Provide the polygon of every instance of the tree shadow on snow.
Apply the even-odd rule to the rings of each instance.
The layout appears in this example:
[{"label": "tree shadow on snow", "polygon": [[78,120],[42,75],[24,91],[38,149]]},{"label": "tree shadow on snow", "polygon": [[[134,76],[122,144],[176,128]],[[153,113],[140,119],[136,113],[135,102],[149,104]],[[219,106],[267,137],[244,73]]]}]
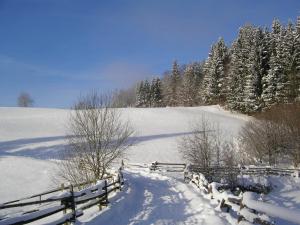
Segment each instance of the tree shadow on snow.
[{"label": "tree shadow on snow", "polygon": [[136,136],[132,137],[128,140],[131,141],[135,144],[137,144],[141,142],[149,141],[157,139],[162,139],[174,137],[188,135],[195,133],[193,132],[180,132],[176,133],[160,134],[154,135],[138,136]]},{"label": "tree shadow on snow", "polygon": [[[61,159],[63,154],[60,153],[69,146],[66,141],[67,136],[53,136],[51,137],[42,137],[25,139],[21,139],[9,141],[0,142],[0,157],[9,156],[17,156],[28,157],[47,160],[50,159]],[[159,139],[174,137],[191,134],[193,132],[182,132],[178,133],[174,133],[151,135],[130,137],[128,141],[134,144],[134,145],[138,144],[142,142],[154,140]],[[36,147],[34,146],[29,146],[32,144],[40,144]],[[54,142],[61,141],[61,145]],[[53,144],[50,143],[53,142]],[[42,144],[45,143],[45,145]]]},{"label": "tree shadow on snow", "polygon": [[[0,157],[7,156],[15,156],[30,157],[40,159],[56,159],[61,158],[60,156],[60,152],[68,145],[66,144],[55,144],[55,141],[64,141],[66,138],[66,136],[54,136],[50,137],[43,137],[23,139],[19,139],[10,141],[0,142]],[[36,147],[32,146],[29,146],[33,144],[40,144],[42,145]],[[49,142],[54,142],[53,144],[49,144]],[[43,146],[42,142],[46,144]]]}]

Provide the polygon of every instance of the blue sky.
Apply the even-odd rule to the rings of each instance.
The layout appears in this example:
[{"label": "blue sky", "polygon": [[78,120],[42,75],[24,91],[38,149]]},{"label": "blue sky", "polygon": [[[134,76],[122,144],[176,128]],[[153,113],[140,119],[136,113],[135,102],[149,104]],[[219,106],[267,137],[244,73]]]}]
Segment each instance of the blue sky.
[{"label": "blue sky", "polygon": [[181,64],[205,59],[212,43],[222,36],[229,45],[235,37],[239,27],[247,23],[264,26],[269,26],[275,17],[286,23],[290,18],[293,22],[300,13],[300,0],[174,0],[44,0],[0,0],[0,106],[15,106],[18,94],[23,91],[29,92],[33,96],[36,107],[69,107],[80,93],[85,93],[92,89],[97,89],[104,92],[118,88],[128,87],[137,80],[161,74],[171,66],[172,60],[177,59]]}]

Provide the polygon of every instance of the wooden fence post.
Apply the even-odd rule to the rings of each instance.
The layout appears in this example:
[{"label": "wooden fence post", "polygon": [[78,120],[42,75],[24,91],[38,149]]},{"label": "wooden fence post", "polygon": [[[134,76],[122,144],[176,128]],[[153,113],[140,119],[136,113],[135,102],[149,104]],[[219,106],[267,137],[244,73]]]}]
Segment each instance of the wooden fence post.
[{"label": "wooden fence post", "polygon": [[120,171],[120,172],[121,185],[125,184],[124,183],[124,179],[122,171]]},{"label": "wooden fence post", "polygon": [[116,192],[116,187],[115,178],[113,176],[113,181],[111,181],[115,184],[113,184],[114,192]]},{"label": "wooden fence post", "polygon": [[151,170],[156,171],[158,162],[156,161],[152,163],[151,166]]},{"label": "wooden fence post", "polygon": [[75,222],[76,220],[76,207],[74,193],[73,185],[71,185],[70,188],[71,197],[70,198],[70,205],[72,212],[72,216],[70,220],[71,222]]},{"label": "wooden fence post", "polygon": [[124,166],[124,161],[122,159],[121,164],[121,170],[123,170],[125,165]]},{"label": "wooden fence post", "polygon": [[270,168],[266,168],[266,174],[269,175],[271,174],[271,169]]},{"label": "wooden fence post", "polygon": [[237,219],[237,223],[239,223],[244,220],[244,217],[241,215],[239,215]]},{"label": "wooden fence post", "polygon": [[[64,191],[64,183],[62,183],[61,186],[61,191]],[[67,207],[64,208],[66,209],[63,210],[63,214],[66,214],[67,212],[67,208],[66,210]],[[65,205],[66,206],[66,204],[67,203],[62,203],[65,204]]]},{"label": "wooden fence post", "polygon": [[228,214],[231,208],[231,206],[230,205],[226,203],[225,199],[222,199],[221,203],[220,204],[220,209],[225,208],[226,208],[226,211]]},{"label": "wooden fence post", "polygon": [[99,203],[98,208],[99,206],[99,211],[101,211],[102,210],[101,199],[99,199]]},{"label": "wooden fence post", "polygon": [[188,178],[189,172],[188,171],[184,171],[184,181],[185,183],[189,183],[189,176]]},{"label": "wooden fence post", "polygon": [[121,183],[120,174],[118,172],[118,181],[119,187],[119,191],[121,191]]},{"label": "wooden fence post", "polygon": [[104,188],[105,194],[105,203],[107,206],[109,202],[108,201],[108,192],[107,185],[107,181],[105,178],[105,184]]},{"label": "wooden fence post", "polygon": [[240,201],[240,210],[242,210],[245,206],[243,203],[243,196]]},{"label": "wooden fence post", "polygon": [[208,193],[212,194],[211,195],[211,199],[214,199],[213,195],[212,186],[210,185],[208,185]]}]

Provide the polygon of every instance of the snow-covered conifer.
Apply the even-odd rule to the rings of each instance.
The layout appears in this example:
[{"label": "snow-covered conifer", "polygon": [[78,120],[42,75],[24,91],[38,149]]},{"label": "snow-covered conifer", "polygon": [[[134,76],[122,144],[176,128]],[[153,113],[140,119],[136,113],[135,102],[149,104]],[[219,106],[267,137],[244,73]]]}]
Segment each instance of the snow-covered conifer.
[{"label": "snow-covered conifer", "polygon": [[174,61],[172,69],[172,72],[170,77],[169,90],[169,100],[168,105],[173,106],[174,106],[178,105],[179,101],[178,100],[179,87],[181,82],[181,78],[180,73],[179,66],[177,62],[178,61]]},{"label": "snow-covered conifer", "polygon": [[249,38],[249,31],[251,27],[248,26],[240,28],[239,32],[238,37],[234,42],[231,49],[232,54],[231,58],[230,71],[228,79],[228,85],[227,104],[230,109],[240,111],[245,111],[244,102],[244,89],[246,85],[246,77],[248,74],[248,64],[249,64],[248,60],[250,51],[249,48],[250,47],[248,42]]},{"label": "snow-covered conifer", "polygon": [[[281,59],[281,50],[280,46],[282,31],[282,27],[279,21],[278,20],[274,20],[272,24],[272,28],[270,48],[271,55],[269,64],[270,68],[267,75],[263,78],[263,84],[264,82],[262,97],[263,100],[266,108],[270,106],[276,102],[276,96],[277,88],[281,89],[281,83],[278,83],[279,76],[283,73],[282,62],[280,61]],[[280,96],[277,93],[278,97]]]},{"label": "snow-covered conifer", "polygon": [[204,101],[208,103],[219,103],[225,100],[226,91],[225,87],[226,73],[226,69],[229,57],[228,56],[228,51],[223,38],[220,38],[219,41],[212,46],[211,51],[208,58],[205,63],[205,73],[202,93]]},{"label": "snow-covered conifer", "polygon": [[144,83],[142,80],[138,85],[136,92],[136,106],[138,107],[142,107],[144,104]]},{"label": "snow-covered conifer", "polygon": [[244,103],[244,111],[249,113],[250,112],[254,112],[260,110],[261,106],[261,102],[260,98],[261,92],[262,69],[261,71],[262,64],[263,58],[262,60],[263,55],[262,51],[263,47],[263,33],[261,29],[252,27],[249,27],[248,32],[246,45],[249,45],[248,52],[248,57],[245,58],[247,67],[245,78],[244,97],[243,101]]},{"label": "snow-covered conifer", "polygon": [[161,107],[162,105],[162,87],[161,80],[159,78],[155,78],[152,80],[151,87],[151,105],[154,107]]},{"label": "snow-covered conifer", "polygon": [[195,64],[191,64],[186,67],[183,78],[182,79],[182,85],[180,86],[179,93],[179,97],[180,105],[188,106],[192,106],[196,105],[198,101],[198,97],[199,79],[197,72],[196,74],[197,65]]},{"label": "snow-covered conifer", "polygon": [[148,80],[145,80],[144,83],[143,91],[144,91],[143,101],[144,103],[144,107],[148,107],[151,106],[151,88],[150,84]]}]

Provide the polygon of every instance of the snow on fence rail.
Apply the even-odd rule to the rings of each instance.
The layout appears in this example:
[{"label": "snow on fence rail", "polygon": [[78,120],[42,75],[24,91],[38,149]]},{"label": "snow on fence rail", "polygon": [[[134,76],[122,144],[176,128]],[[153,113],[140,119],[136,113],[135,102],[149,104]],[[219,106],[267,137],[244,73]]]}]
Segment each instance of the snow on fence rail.
[{"label": "snow on fence rail", "polygon": [[288,176],[292,176],[299,177],[300,173],[299,169],[280,168],[266,167],[255,167],[251,166],[245,167],[232,167],[216,166],[208,168],[201,167],[196,165],[189,165],[182,163],[170,163],[158,162],[156,161],[151,163],[150,170],[163,170],[169,172],[182,172],[187,171],[197,173],[201,173],[207,176],[225,176],[229,174],[235,173],[245,175],[273,175]]},{"label": "snow on fence rail", "polygon": [[188,165],[187,168],[188,171],[193,172],[201,173],[207,175],[205,174],[219,175],[217,174],[223,175],[227,173],[232,173],[234,172],[238,174],[247,175],[271,175],[290,176],[294,176],[299,177],[300,170],[298,169],[281,168],[265,167],[251,167],[253,166],[245,167],[229,167],[231,168],[220,166],[218,167],[214,166],[216,167],[205,168],[193,165]]},{"label": "snow on fence rail", "polygon": [[249,208],[246,204],[242,204],[242,198],[238,196],[233,195],[230,191],[225,190],[227,187],[222,184],[214,182],[210,183],[208,181],[203,174],[199,173],[200,174],[192,174],[190,181],[198,188],[203,191],[205,194],[209,195],[211,199],[215,199],[218,201],[220,209],[222,209],[229,213],[232,211],[238,215],[237,222],[241,224],[247,224],[252,223],[264,225],[272,225],[273,223],[270,218],[266,215],[258,213],[257,211],[252,208]]},{"label": "snow on fence rail", "polygon": [[[31,206],[36,206],[37,208],[23,213],[20,215],[9,217],[0,218],[0,225],[25,224],[45,218],[49,217],[63,211],[63,214],[49,219],[51,220],[51,224],[64,224],[68,222],[75,222],[77,217],[83,216],[83,210],[87,209],[93,206],[98,205],[100,211],[103,206],[107,206],[108,202],[108,197],[110,193],[121,189],[121,188],[124,183],[122,171],[120,169],[117,174],[107,177],[103,180],[99,181],[95,184],[83,189],[79,191],[74,191],[74,187],[78,187],[92,183],[86,183],[67,187],[63,187],[59,189],[55,189],[25,198],[0,204],[0,210],[4,210],[13,208]],[[60,191],[64,191],[61,193],[42,200],[41,196],[48,195]],[[33,200],[31,199],[39,196],[39,200]]]},{"label": "snow on fence rail", "polygon": [[243,195],[242,201],[242,205],[247,205],[245,206],[250,207],[255,210],[265,213],[270,216],[280,218],[284,220],[298,224],[300,224],[300,213],[299,211],[281,207],[255,200],[254,195],[254,193],[249,192],[245,192]]},{"label": "snow on fence rail", "polygon": [[154,161],[150,166],[150,170],[156,171],[157,170],[163,170],[169,172],[184,172],[185,168],[186,168],[186,164],[182,163],[165,163]]},{"label": "snow on fence rail", "polygon": [[210,195],[210,199],[216,199],[219,203],[219,207],[227,212],[234,211],[238,216],[237,220],[239,224],[247,224],[251,223],[265,225],[271,225],[275,223],[268,217],[270,216],[288,221],[293,223],[300,224],[300,215],[299,211],[289,209],[277,206],[257,200],[253,197],[255,193],[251,192],[246,192],[241,195],[243,196],[235,196],[228,190],[226,185],[214,182],[210,183],[208,181],[203,174],[199,173],[198,175],[194,173],[190,178],[190,180],[195,186],[201,190],[203,190],[205,194]]},{"label": "snow on fence rail", "polygon": [[184,180],[192,182],[195,186],[204,192],[205,194],[210,195],[210,199],[216,199],[219,203],[219,207],[227,212],[236,212],[238,224],[252,224],[250,223],[265,225],[271,225],[275,223],[268,217],[270,216],[280,218],[284,220],[298,224],[300,224],[300,215],[299,211],[292,210],[276,206],[263,202],[255,200],[252,192],[246,192],[241,196],[237,196],[228,191],[228,185],[214,182],[212,182],[214,176],[221,177],[225,177],[233,173],[244,175],[268,175],[291,176],[299,177],[299,169],[276,168],[268,167],[237,167],[233,168],[219,167],[203,168],[198,166],[179,163],[163,163],[155,161],[150,166],[150,170],[157,170],[161,171],[163,170],[171,172],[184,172]]}]

